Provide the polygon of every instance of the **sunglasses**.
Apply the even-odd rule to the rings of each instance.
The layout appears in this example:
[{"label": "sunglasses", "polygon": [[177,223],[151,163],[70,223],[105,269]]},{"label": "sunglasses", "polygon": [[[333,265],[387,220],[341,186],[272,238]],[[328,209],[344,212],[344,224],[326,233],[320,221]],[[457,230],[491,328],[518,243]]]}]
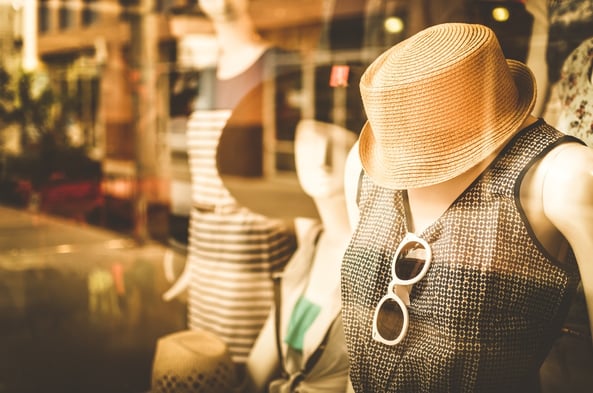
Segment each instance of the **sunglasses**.
[{"label": "sunglasses", "polygon": [[[423,278],[430,267],[432,252],[428,243],[412,233],[407,233],[399,245],[392,261],[392,279],[388,286],[387,293],[378,303],[374,313],[372,329],[372,335],[375,340],[388,345],[397,345],[405,336],[409,326],[409,315],[406,301],[409,305],[406,290],[405,296],[397,289],[403,286],[415,284]],[[402,298],[406,299],[405,303]]]}]

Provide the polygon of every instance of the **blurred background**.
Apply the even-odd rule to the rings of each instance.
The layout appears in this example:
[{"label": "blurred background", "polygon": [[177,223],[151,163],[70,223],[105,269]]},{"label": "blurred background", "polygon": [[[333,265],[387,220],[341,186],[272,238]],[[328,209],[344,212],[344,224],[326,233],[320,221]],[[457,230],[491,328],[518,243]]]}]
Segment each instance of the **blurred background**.
[{"label": "blurred background", "polygon": [[[199,0],[0,0],[0,392],[148,392],[150,381],[150,366],[157,337],[186,327],[184,298],[165,303],[160,297],[183,268],[191,194],[186,135],[187,119],[213,83],[219,47],[211,23],[199,8]],[[266,40],[300,55],[286,58],[287,65],[299,69],[300,84],[277,86],[289,99],[285,104],[296,119],[313,117],[342,125],[357,132],[365,120],[358,96],[358,76],[381,51],[429,25],[449,21],[469,21],[487,24],[496,31],[507,57],[527,62],[537,75],[539,92],[536,116],[545,112],[549,88],[556,80],[561,59],[593,31],[591,14],[572,11],[574,30],[557,30],[552,38],[553,12],[568,2],[536,1],[250,0],[250,12],[259,34]],[[349,82],[338,87],[330,85],[330,72],[333,65],[347,65],[350,70]],[[275,136],[283,139],[290,162],[291,137]],[[545,56],[554,47],[553,63]],[[276,111],[273,105],[263,111]]]},{"label": "blurred background", "polygon": [[[217,60],[217,43],[211,24],[201,11],[196,0],[1,0],[0,8],[0,202],[14,207],[34,209],[132,234],[140,242],[150,239],[166,240],[170,233],[168,214],[172,199],[176,214],[189,208],[183,198],[188,192],[189,175],[186,167],[185,124],[200,92],[208,88]],[[364,65],[380,51],[425,26],[447,20],[483,20],[501,32],[507,56],[525,61],[534,18],[520,1],[457,1],[438,6],[438,2],[315,0],[288,1],[252,0],[249,4],[255,25],[262,37],[280,46],[305,54],[296,66],[303,68],[303,90],[292,92],[294,107],[303,115],[344,110],[327,99],[328,89],[316,89],[316,84],[329,83],[323,79],[315,81],[315,68],[320,65],[344,62]],[[302,100],[304,96],[316,98],[313,108]],[[348,108],[350,117],[364,117]]]}]

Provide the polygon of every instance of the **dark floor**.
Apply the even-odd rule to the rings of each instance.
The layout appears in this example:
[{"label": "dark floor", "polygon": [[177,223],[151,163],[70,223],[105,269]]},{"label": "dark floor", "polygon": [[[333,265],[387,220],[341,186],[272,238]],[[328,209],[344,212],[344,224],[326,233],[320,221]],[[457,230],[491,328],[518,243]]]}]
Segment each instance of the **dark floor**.
[{"label": "dark floor", "polygon": [[[161,296],[171,284],[164,278],[163,260],[167,251],[166,242],[157,241],[138,247],[125,232],[101,229],[95,226],[7,207],[0,205],[0,393],[147,393],[150,389],[151,365],[157,338],[171,332],[185,329],[186,306],[182,299],[164,303]],[[590,337],[564,334],[557,342],[542,369],[543,393],[593,393],[593,348]],[[573,318],[576,327],[586,326],[584,303],[575,303]],[[183,267],[184,256],[177,254],[173,262],[178,274]]]},{"label": "dark floor", "polygon": [[163,260],[166,249],[161,242],[138,247],[127,236],[88,225],[0,206],[0,393],[50,392],[69,393],[140,393],[149,391],[151,363],[157,337],[185,328],[185,304],[178,300],[164,302],[160,297],[170,284],[164,277]]}]

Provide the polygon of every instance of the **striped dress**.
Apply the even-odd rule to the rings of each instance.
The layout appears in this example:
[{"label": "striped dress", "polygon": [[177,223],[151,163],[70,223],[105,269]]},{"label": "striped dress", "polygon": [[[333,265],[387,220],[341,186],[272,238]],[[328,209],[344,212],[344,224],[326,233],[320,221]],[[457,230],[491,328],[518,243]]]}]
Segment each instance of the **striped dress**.
[{"label": "striped dress", "polygon": [[[192,208],[190,214],[188,257],[187,261],[191,274],[188,296],[188,321],[190,329],[205,329],[218,335],[227,342],[234,361],[238,363],[245,362],[249,352],[269,312],[273,299],[272,273],[283,269],[295,249],[294,237],[283,221],[267,218],[240,206],[225,187],[217,169],[216,156],[218,141],[233,112],[232,104],[220,102],[209,109],[197,109],[190,117],[187,129],[188,154],[192,189]],[[240,98],[242,94],[241,90],[251,89],[254,73],[252,68],[251,73],[243,74],[239,79],[250,77],[247,85],[241,81],[224,80],[225,92],[235,81],[240,88],[233,97]]]}]

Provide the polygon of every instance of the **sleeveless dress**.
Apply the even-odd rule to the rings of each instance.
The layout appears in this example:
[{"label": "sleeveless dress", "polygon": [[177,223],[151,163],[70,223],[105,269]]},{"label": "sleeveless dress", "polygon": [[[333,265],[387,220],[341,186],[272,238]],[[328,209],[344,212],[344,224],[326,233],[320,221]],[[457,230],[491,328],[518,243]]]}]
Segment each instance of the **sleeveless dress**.
[{"label": "sleeveless dress", "polygon": [[[294,235],[283,221],[265,217],[240,206],[225,187],[217,169],[216,155],[218,142],[232,115],[242,106],[241,101],[252,91],[262,84],[265,78],[266,59],[274,54],[271,48],[249,69],[237,77],[229,80],[219,81],[213,90],[215,97],[209,107],[197,109],[190,116],[187,129],[188,152],[192,191],[192,207],[190,213],[188,254],[187,261],[191,276],[188,294],[188,324],[190,329],[203,329],[215,333],[227,343],[233,360],[238,363],[245,362],[249,352],[270,310],[273,300],[272,273],[283,269],[295,249]],[[253,101],[249,103],[249,121],[251,129],[261,127],[262,101]]]},{"label": "sleeveless dress", "polygon": [[405,340],[394,346],[387,346],[372,339],[372,319],[374,310],[391,280],[391,260],[406,231],[403,192],[379,187],[364,175],[360,203],[360,221],[344,257],[342,269],[342,295],[343,321],[351,364],[351,379],[356,392],[525,392],[537,389],[538,369],[558,334],[579,279],[575,257],[571,251],[565,260],[559,262],[549,255],[535,237],[519,201],[519,187],[526,172],[536,160],[557,144],[577,139],[562,134],[540,120],[516,135],[495,160],[457,199],[440,218],[418,235],[430,244],[433,255],[432,263],[425,277],[413,286],[410,296],[410,324]]}]

